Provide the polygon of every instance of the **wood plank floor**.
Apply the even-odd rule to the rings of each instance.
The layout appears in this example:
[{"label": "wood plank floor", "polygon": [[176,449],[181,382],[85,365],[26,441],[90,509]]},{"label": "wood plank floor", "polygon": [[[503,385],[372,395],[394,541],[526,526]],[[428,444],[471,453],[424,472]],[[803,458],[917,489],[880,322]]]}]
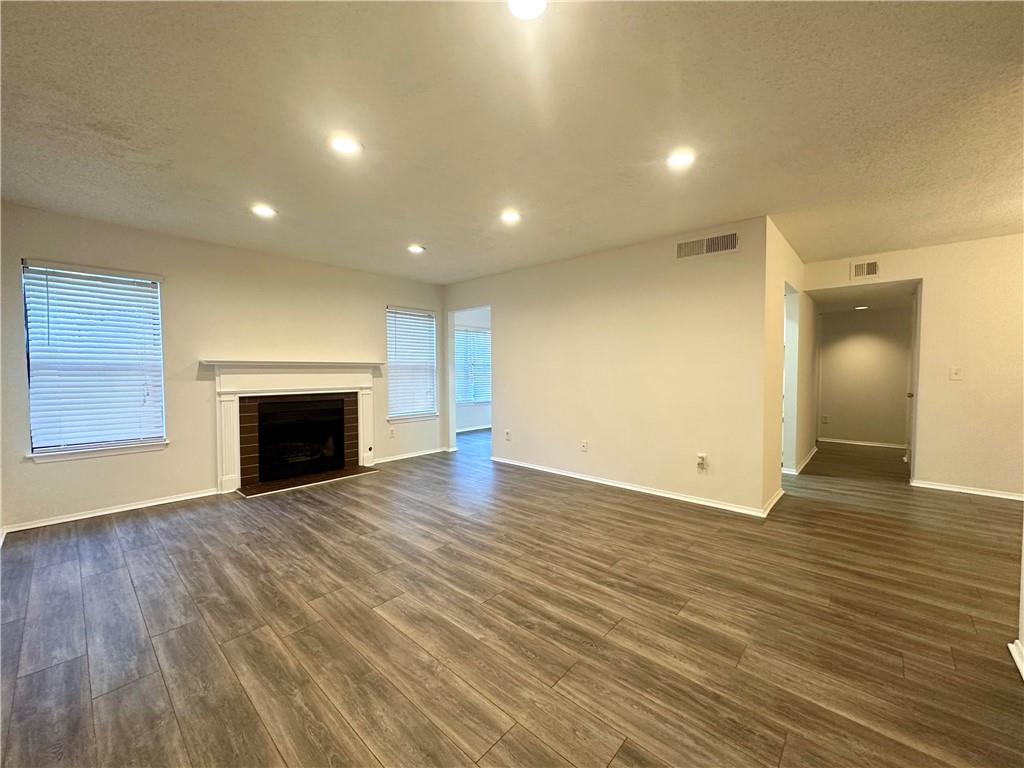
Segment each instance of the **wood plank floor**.
[{"label": "wood plank floor", "polygon": [[908,487],[899,451],[825,444],[765,521],[489,462],[489,433],[461,436],[458,451],[383,465],[378,473],[257,498],[216,497],[10,534],[0,556],[3,744],[4,766],[91,765],[248,766],[614,766],[776,766],[797,767],[1018,766],[1024,764],[1024,686],[1005,649],[1016,634],[1021,504]]}]

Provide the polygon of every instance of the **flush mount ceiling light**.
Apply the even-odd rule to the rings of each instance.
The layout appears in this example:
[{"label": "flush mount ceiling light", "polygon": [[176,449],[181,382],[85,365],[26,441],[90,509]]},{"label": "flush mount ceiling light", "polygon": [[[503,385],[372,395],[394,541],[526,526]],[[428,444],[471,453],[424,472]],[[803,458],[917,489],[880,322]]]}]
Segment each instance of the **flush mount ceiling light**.
[{"label": "flush mount ceiling light", "polygon": [[422,245],[414,243],[409,245],[407,249],[410,253],[415,255],[422,254],[427,249]]},{"label": "flush mount ceiling light", "polygon": [[867,306],[855,306],[854,309],[857,310],[866,310],[870,308]]},{"label": "flush mount ceiling light", "polygon": [[536,18],[544,13],[547,4],[546,0],[508,0],[508,6],[511,13],[516,17],[522,20],[531,20]]},{"label": "flush mount ceiling light", "polygon": [[267,204],[263,203],[254,203],[250,208],[251,212],[258,217],[264,219],[270,219],[275,217],[277,212],[274,208]]},{"label": "flush mount ceiling light", "polygon": [[688,147],[682,147],[674,150],[670,153],[666,161],[667,166],[674,171],[681,171],[689,168],[694,164],[696,157],[695,151]]},{"label": "flush mount ceiling light", "polygon": [[353,136],[346,134],[333,134],[329,140],[329,144],[332,149],[339,154],[351,156],[356,155],[362,152],[363,146]]},{"label": "flush mount ceiling light", "polygon": [[511,208],[506,208],[500,213],[500,218],[503,223],[510,226],[518,224],[521,220],[521,215],[518,210]]}]

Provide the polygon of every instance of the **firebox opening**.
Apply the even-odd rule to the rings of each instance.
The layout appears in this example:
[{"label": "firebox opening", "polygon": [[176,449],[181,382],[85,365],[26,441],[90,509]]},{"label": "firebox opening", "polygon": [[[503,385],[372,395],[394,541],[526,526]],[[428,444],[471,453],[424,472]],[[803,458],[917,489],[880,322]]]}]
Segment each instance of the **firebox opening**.
[{"label": "firebox opening", "polygon": [[345,466],[344,445],[344,413],[341,401],[336,399],[307,401],[265,401],[259,403],[259,481],[265,482],[341,469]]}]

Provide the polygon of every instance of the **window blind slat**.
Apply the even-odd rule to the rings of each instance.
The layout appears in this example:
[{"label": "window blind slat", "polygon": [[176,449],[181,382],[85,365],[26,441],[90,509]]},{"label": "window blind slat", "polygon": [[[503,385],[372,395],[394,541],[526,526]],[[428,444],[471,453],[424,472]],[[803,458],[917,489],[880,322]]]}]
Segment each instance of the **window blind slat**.
[{"label": "window blind slat", "polygon": [[388,418],[396,418],[437,414],[436,318],[433,312],[387,308],[388,401]]},{"label": "window blind slat", "polygon": [[455,328],[455,367],[456,381],[456,404],[483,403],[491,401],[491,334],[489,329],[479,328]]},{"label": "window blind slat", "polygon": [[34,452],[87,446],[91,447],[165,439],[162,339],[159,284],[151,281],[25,265],[22,269],[28,355],[31,445]]}]

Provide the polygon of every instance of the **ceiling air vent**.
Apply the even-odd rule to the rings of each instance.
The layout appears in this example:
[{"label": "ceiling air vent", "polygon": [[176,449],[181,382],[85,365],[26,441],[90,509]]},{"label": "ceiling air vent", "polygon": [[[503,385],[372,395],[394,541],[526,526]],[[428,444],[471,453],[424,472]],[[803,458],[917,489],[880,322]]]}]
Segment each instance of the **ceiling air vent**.
[{"label": "ceiling air vent", "polygon": [[850,280],[877,277],[879,274],[879,265],[878,261],[866,261],[864,262],[851,262],[850,269]]},{"label": "ceiling air vent", "polygon": [[729,233],[677,243],[677,258],[684,258],[707,254],[731,252],[738,250],[738,233]]}]

